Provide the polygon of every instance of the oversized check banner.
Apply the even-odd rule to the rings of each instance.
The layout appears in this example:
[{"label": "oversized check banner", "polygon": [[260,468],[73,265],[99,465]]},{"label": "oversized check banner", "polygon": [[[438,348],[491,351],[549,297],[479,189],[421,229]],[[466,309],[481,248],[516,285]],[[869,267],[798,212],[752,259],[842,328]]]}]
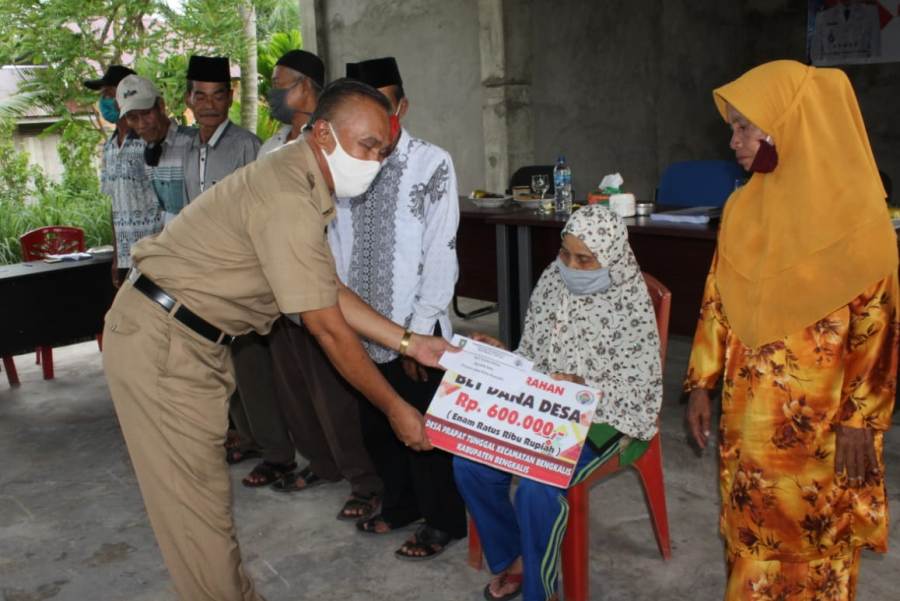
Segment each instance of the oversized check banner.
[{"label": "oversized check banner", "polygon": [[446,372],[426,414],[426,429],[433,445],[456,455],[517,475],[563,488],[568,487],[583,446],[601,393],[582,385],[556,380],[532,370],[530,362],[517,355],[469,339],[456,337],[453,342],[463,348],[462,352],[445,354],[440,361]]}]

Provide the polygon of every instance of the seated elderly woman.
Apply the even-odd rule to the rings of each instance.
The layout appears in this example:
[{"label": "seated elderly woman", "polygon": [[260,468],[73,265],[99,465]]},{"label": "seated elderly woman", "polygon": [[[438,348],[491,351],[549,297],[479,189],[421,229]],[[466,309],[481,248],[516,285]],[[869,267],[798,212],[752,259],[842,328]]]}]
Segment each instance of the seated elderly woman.
[{"label": "seated elderly woman", "polygon": [[[646,449],[647,442],[655,433],[662,392],[659,339],[653,308],[642,274],[627,241],[627,230],[621,219],[603,207],[591,206],[576,211],[564,227],[559,258],[544,271],[530,299],[522,340],[516,352],[533,361],[535,369],[561,379],[585,384],[604,392],[573,476],[572,486],[582,480],[617,453],[624,465],[635,459]],[[458,487],[476,524],[491,571],[496,575],[483,591],[487,600],[507,600],[523,594],[525,601],[556,599],[560,549],[568,518],[566,490],[522,478],[512,507],[509,494],[511,475],[456,456],[453,466]],[[480,340],[497,343],[484,335],[475,335]]]}]

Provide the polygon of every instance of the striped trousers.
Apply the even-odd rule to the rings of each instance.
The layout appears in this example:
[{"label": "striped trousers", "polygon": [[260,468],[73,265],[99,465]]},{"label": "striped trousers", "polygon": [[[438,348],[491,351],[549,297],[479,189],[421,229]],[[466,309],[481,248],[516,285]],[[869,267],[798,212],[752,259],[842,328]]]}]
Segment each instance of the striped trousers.
[{"label": "striped trousers", "polygon": [[[515,494],[515,506],[510,499],[511,474],[458,457],[454,457],[454,473],[458,489],[477,526],[486,560],[492,573],[502,572],[519,557],[523,557],[523,601],[544,601],[556,592],[560,562],[560,549],[567,524],[569,509],[565,490],[524,478],[520,479]],[[622,435],[617,432],[596,447],[586,443],[575,469],[571,485],[578,484],[604,463],[618,453]]]}]

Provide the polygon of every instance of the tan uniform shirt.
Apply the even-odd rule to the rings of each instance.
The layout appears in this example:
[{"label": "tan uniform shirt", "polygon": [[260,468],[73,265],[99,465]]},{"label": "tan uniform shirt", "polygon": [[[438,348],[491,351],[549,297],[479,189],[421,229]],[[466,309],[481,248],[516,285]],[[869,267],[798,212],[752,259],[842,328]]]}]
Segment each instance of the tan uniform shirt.
[{"label": "tan uniform shirt", "polygon": [[239,335],[253,330],[266,335],[279,314],[297,313],[334,306],[337,301],[337,278],[325,231],[334,214],[334,205],[323,176],[307,143],[301,138],[235,172],[201,195],[189,205],[157,236],[143,240],[133,248],[134,264],[140,271],[202,318],[231,335]]}]

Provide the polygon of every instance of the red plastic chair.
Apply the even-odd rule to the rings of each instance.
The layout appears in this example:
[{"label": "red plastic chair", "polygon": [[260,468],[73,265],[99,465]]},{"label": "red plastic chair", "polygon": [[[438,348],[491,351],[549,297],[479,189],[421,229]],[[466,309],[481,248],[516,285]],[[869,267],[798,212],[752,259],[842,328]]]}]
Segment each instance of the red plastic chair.
[{"label": "red plastic chair", "polygon": [[[48,254],[63,254],[75,252],[83,252],[85,248],[84,232],[81,228],[66,226],[46,226],[28,232],[19,237],[23,261],[27,262],[44,260]],[[48,346],[36,348],[36,363],[42,365],[43,379],[53,379],[54,375],[52,348]]]},{"label": "red plastic chair", "polygon": [[[584,481],[568,490],[569,516],[562,547],[562,563],[564,598],[568,601],[589,601],[589,493],[591,486],[603,478],[622,469],[617,456],[599,468]],[[648,502],[651,519],[660,552],[665,560],[671,559],[671,551],[662,466],[662,459],[659,432],[651,440],[646,452],[632,465],[638,472]],[[671,293],[664,285],[651,275],[643,273],[655,311],[660,340],[661,365],[665,366],[666,352],[671,304]],[[468,564],[477,570],[482,568],[482,551],[479,537],[474,521],[469,519],[469,543]]]},{"label": "red plastic chair", "polygon": [[78,227],[60,226],[46,226],[28,232],[19,237],[24,262],[43,260],[49,254],[63,254],[75,252],[83,252],[85,248],[84,231]]},{"label": "red plastic chair", "polygon": [[3,366],[7,372],[7,379],[11,387],[17,386],[20,384],[13,358],[10,356],[3,356],[2,359]]}]

